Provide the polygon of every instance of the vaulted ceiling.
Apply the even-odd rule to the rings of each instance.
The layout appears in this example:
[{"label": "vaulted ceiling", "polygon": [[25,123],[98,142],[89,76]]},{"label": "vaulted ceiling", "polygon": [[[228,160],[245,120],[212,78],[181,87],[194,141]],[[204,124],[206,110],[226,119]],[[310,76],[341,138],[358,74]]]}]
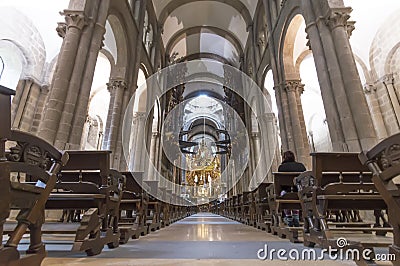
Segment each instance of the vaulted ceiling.
[{"label": "vaulted ceiling", "polygon": [[253,0],[154,0],[153,3],[158,21],[163,27],[162,37],[167,54],[174,55],[175,59],[179,59],[188,57],[195,58],[210,57],[218,60],[218,58],[235,65],[239,65],[240,56],[242,55],[248,36],[247,30],[253,19],[257,1]]}]

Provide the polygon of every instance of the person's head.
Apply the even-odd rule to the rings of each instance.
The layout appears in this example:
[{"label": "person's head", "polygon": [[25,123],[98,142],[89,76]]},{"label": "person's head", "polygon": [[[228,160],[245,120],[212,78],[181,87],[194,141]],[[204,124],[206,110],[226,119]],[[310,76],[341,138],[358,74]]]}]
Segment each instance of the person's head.
[{"label": "person's head", "polygon": [[285,151],[283,154],[283,158],[282,156],[283,162],[294,162],[295,160],[295,156],[293,152],[291,151]]}]

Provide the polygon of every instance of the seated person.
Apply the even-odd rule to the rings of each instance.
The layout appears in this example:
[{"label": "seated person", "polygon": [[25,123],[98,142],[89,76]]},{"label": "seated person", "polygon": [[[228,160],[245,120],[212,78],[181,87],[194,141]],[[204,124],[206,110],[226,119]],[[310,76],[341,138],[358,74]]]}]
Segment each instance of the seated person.
[{"label": "seated person", "polygon": [[285,153],[284,151],[282,158],[282,162],[280,166],[278,168],[278,172],[302,172],[306,171],[306,169],[304,165],[302,163],[298,162],[295,161],[295,156],[293,152],[291,151],[286,151]]},{"label": "seated person", "polygon": [[[299,210],[290,210],[284,209],[284,220],[286,224],[290,227],[298,227],[300,226],[299,221]],[[282,190],[280,194],[281,197],[285,195],[287,192],[286,190]]]},{"label": "seated person", "polygon": [[[302,172],[307,171],[305,167],[302,163],[298,162],[295,161],[295,156],[293,152],[291,151],[287,151],[283,153],[282,162],[278,169],[279,172]],[[285,215],[284,219],[287,225],[291,227],[293,226],[298,227],[299,225],[299,210],[284,210],[284,215]],[[280,192],[280,196],[282,196],[286,194],[288,192],[284,189]]]}]

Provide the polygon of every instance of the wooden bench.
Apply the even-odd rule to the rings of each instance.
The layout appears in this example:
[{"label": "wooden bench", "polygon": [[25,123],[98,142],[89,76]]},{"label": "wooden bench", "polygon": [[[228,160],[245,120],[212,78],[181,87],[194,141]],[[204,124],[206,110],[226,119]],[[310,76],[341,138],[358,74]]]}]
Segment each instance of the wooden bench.
[{"label": "wooden bench", "polygon": [[51,193],[46,204],[46,209],[53,210],[73,210],[80,209],[85,210],[80,223],[63,223],[51,222],[45,224],[43,233],[54,234],[75,234],[72,251],[84,251],[90,256],[100,254],[106,243],[109,248],[114,248],[119,246],[120,238],[120,234],[118,225],[119,221],[119,208],[125,184],[125,177],[120,173],[114,170],[110,169],[110,151],[68,151],[70,158],[68,162],[58,174],[58,180],[55,186],[56,190]]},{"label": "wooden bench", "polygon": [[[272,233],[277,235],[282,238],[288,238],[292,243],[299,242],[299,233],[303,228],[299,226],[290,226],[283,220],[284,214],[284,210],[293,211],[297,210],[301,210],[301,207],[297,192],[297,188],[293,185],[293,181],[295,177],[299,176],[302,172],[273,172],[274,182],[267,189],[269,205],[272,217],[271,229]],[[286,193],[283,195],[281,195],[283,189]]]},{"label": "wooden bench", "polygon": [[244,206],[245,196],[245,192],[240,193],[242,194],[238,194],[236,208],[236,221],[243,223],[245,223],[245,215]]},{"label": "wooden bench", "polygon": [[[358,158],[358,153],[312,153],[312,171],[305,172],[295,179],[295,183],[298,188],[298,193],[301,204],[304,223],[304,245],[309,246],[318,245],[325,248],[331,247],[335,248],[338,237],[345,237],[351,246],[362,246],[363,248],[380,247],[387,247],[391,238],[383,236],[392,229],[384,227],[377,224],[373,228],[371,223],[365,223],[361,221],[341,221],[330,222],[329,217],[330,213],[339,213],[343,211],[353,212],[356,210],[368,210],[373,211],[376,216],[381,216],[381,211],[387,208],[385,203],[372,182],[370,170],[365,166],[361,164]],[[372,241],[371,232],[377,232]]]},{"label": "wooden bench", "polygon": [[392,262],[395,265],[400,265],[400,184],[399,180],[400,170],[400,134],[396,134],[384,140],[368,151],[363,152],[359,154],[360,161],[372,171],[373,175],[372,179],[377,189],[388,206],[388,214],[389,222],[393,228],[393,242],[389,249],[389,254],[394,254],[397,260]]},{"label": "wooden bench", "polygon": [[243,221],[246,225],[255,226],[256,221],[255,212],[255,205],[254,198],[252,190],[251,192],[244,192],[243,195],[243,207],[244,221]]},{"label": "wooden bench", "polygon": [[270,233],[271,231],[271,218],[272,218],[268,202],[268,198],[266,188],[270,186],[273,183],[261,183],[258,187],[254,192],[255,203],[256,211],[256,227],[259,229],[264,230]]},{"label": "wooden bench", "polygon": [[[147,228],[146,219],[147,207],[149,199],[147,192],[142,187],[147,185],[142,182],[142,173],[122,172],[122,173],[126,178],[126,183],[121,201],[120,208],[120,216],[119,227],[121,235],[120,239],[120,243],[126,243],[130,239],[136,239],[147,234]],[[124,215],[122,214],[124,211]]]},{"label": "wooden bench", "polygon": [[164,202],[162,205],[162,216],[160,217],[161,219],[161,227],[165,227],[170,225],[170,224],[174,222],[174,219],[175,211],[174,207],[171,203],[171,195],[170,191],[167,191],[167,188],[160,188],[160,189],[162,192],[162,198]]},{"label": "wooden bench", "polygon": [[239,208],[239,194],[234,196],[233,195],[232,209],[233,207],[232,219],[237,221],[239,216],[239,212],[238,214]]},{"label": "wooden bench", "polygon": [[161,210],[161,206],[162,208],[161,202],[157,200],[157,199],[150,195],[149,198],[146,220],[148,231],[148,233],[158,230],[161,228],[161,216],[160,218]]},{"label": "wooden bench", "polygon": [[[60,169],[68,160],[68,154],[59,151],[45,141],[31,134],[15,130],[10,130],[10,96],[13,92],[5,88],[0,86],[0,121],[2,126],[0,128],[0,231],[2,238],[4,233],[9,233],[9,237],[4,246],[0,243],[0,265],[40,265],[46,254],[45,247],[42,242],[41,229],[44,219],[44,207],[49,196],[56,183],[57,177],[57,173]],[[24,234],[29,231],[30,237],[30,241],[28,249],[25,256],[20,254],[17,248]],[[5,223],[11,209],[19,210],[14,227],[8,231]],[[37,182],[34,183],[24,182],[24,180],[34,178]],[[9,173],[13,174],[12,179]],[[6,144],[10,147],[6,149]]]}]

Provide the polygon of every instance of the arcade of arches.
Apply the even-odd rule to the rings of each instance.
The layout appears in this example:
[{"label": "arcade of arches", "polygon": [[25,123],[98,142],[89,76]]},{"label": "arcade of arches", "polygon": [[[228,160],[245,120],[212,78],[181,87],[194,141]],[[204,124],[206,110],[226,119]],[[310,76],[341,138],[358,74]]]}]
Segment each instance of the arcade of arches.
[{"label": "arcade of arches", "polygon": [[[219,201],[254,190],[261,184],[272,182],[283,152],[289,150],[310,170],[312,166],[310,152],[358,152],[369,149],[385,138],[400,132],[400,2],[395,0],[228,0],[68,0],[46,1],[3,0],[0,4],[0,84],[15,91],[11,108],[11,127],[40,136],[60,150],[111,150],[111,168],[121,171],[143,172],[143,179],[207,210],[208,202]],[[241,265],[246,259],[255,259],[260,243],[274,241],[289,248],[295,245],[266,233],[209,213],[200,213],[130,243],[126,247],[102,253],[98,259],[85,262],[85,256],[75,257],[66,251],[71,247],[47,243],[48,255],[42,265],[79,265],[83,263],[99,263],[113,265],[190,265],[193,259],[200,259],[199,264]],[[62,212],[46,211],[46,219],[57,219]],[[195,61],[208,70],[198,72],[192,69]],[[221,248],[218,244],[205,244],[213,241],[227,244]],[[165,76],[157,74],[166,69],[170,71]],[[329,261],[333,265],[352,262]],[[232,77],[234,70],[244,75]],[[169,254],[157,254],[158,249]],[[173,248],[165,248],[164,242]]]}]

